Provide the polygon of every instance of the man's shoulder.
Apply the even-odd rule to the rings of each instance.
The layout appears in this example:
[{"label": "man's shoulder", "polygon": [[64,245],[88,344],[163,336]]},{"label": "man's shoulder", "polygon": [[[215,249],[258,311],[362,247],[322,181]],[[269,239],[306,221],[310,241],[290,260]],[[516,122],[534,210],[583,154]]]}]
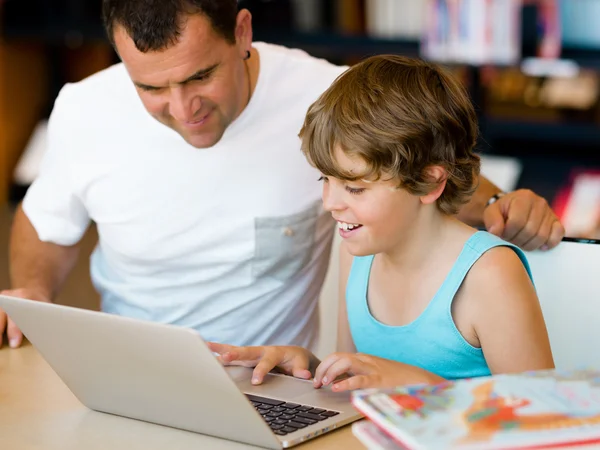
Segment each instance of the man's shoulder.
[{"label": "man's shoulder", "polygon": [[347,69],[347,66],[342,66],[336,65],[324,59],[313,56],[301,49],[287,47],[269,43],[257,42],[255,45],[259,51],[261,58],[265,60],[266,65],[272,69],[279,76],[286,74],[297,76],[301,76],[305,79],[316,83],[329,85],[342,73]]},{"label": "man's shoulder", "polygon": [[71,90],[81,93],[93,92],[97,93],[97,89],[101,89],[104,91],[114,89],[119,89],[125,87],[130,87],[131,82],[123,63],[117,63],[99,71],[79,81],[67,84]]},{"label": "man's shoulder", "polygon": [[125,68],[122,64],[117,64],[100,71],[80,81],[65,84],[60,91],[55,101],[51,121],[57,123],[68,122],[72,126],[80,122],[83,128],[93,128],[91,123],[100,120],[106,126],[113,122],[119,122],[125,117],[134,117],[140,109],[137,94]]},{"label": "man's shoulder", "polygon": [[136,98],[131,96],[135,91],[125,68],[122,63],[118,63],[93,74],[80,81],[65,84],[60,91],[59,98],[61,106],[69,105],[70,106],[83,106],[87,105],[91,108],[97,108],[102,104],[113,104],[114,100],[118,99],[120,105],[129,97]]}]

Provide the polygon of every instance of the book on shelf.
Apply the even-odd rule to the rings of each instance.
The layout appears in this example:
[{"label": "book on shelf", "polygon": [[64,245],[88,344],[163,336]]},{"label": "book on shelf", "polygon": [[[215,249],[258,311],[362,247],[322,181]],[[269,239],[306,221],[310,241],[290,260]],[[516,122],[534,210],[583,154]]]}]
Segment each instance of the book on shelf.
[{"label": "book on shelf", "polygon": [[600,239],[600,169],[579,169],[572,172],[568,183],[560,189],[552,205],[554,210],[565,228],[566,236],[593,239]]},{"label": "book on shelf", "polygon": [[486,1],[474,0],[427,0],[426,5],[425,22],[422,35],[421,52],[425,58],[436,61],[454,63],[463,63],[475,65],[494,64],[507,65],[514,64],[520,57],[521,35],[521,15],[523,0],[490,0]]},{"label": "book on shelf", "polygon": [[353,425],[353,433],[370,449],[388,450],[395,449],[475,449],[479,450],[541,448],[600,443],[600,371],[588,370],[561,371],[548,370],[515,374],[509,374],[444,382],[436,385],[407,386],[390,389],[370,389],[355,391],[352,395],[352,403],[368,420]]},{"label": "book on shelf", "polygon": [[383,39],[404,39],[418,41],[422,35],[424,25],[426,0],[366,0],[365,7],[366,32],[370,36]]}]

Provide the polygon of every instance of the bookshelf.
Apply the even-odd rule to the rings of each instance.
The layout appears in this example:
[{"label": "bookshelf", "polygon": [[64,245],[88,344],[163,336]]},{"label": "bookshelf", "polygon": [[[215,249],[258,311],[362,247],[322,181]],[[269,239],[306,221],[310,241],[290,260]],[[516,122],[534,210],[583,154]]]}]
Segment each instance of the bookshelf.
[{"label": "bookshelf", "polygon": [[[28,2],[5,0],[4,9],[13,8],[2,19],[0,27],[4,56],[0,77],[12,67],[35,74],[40,86],[34,94],[36,99],[26,116],[12,122],[11,130],[19,130],[9,143],[6,138],[1,143],[3,180],[9,180],[14,163],[36,121],[48,115],[58,89],[66,81],[77,80],[118,60],[108,44],[100,20],[99,1],[85,2],[78,0],[32,0]],[[568,111],[507,108],[508,113],[497,114],[497,108],[491,95],[485,71],[491,68],[454,63],[451,67],[461,75],[478,109],[482,137],[481,144],[483,151],[491,154],[515,156],[528,161],[523,178],[535,181],[536,175],[529,176],[528,171],[543,167],[554,186],[559,186],[571,166],[600,166],[600,111],[590,111],[583,116]],[[254,39],[300,49],[338,64],[351,64],[373,54],[392,53],[416,57],[420,55],[420,40],[413,30],[409,33],[397,33],[389,27],[379,32],[374,32],[368,9],[368,0],[240,0],[240,7],[248,7],[253,14]],[[600,48],[570,44],[563,46],[562,56],[574,60],[582,67],[600,75]],[[19,69],[12,61],[15,57],[8,48],[25,44],[32,46]],[[409,5],[417,0],[374,0],[380,3]],[[527,54],[534,46],[532,38],[525,33],[523,48]],[[524,11],[523,24],[531,28],[532,20],[531,8]],[[543,160],[548,156],[561,163],[543,166]],[[0,188],[0,202],[6,201],[7,195],[5,186]],[[399,18],[391,15],[386,19],[394,25]],[[26,82],[25,78],[16,81],[14,87]],[[552,195],[545,184],[542,190]],[[303,17],[298,17],[301,6]],[[535,183],[528,186],[537,190]],[[28,14],[35,9],[37,15]]]},{"label": "bookshelf", "polygon": [[[303,49],[313,55],[327,59],[337,63],[348,63],[371,55],[385,53],[396,53],[419,58],[419,41],[407,39],[384,39],[365,36],[347,36],[329,32],[307,33],[289,33],[282,31],[266,31],[256,30],[255,35],[257,40]],[[494,140],[503,138],[512,139],[533,140],[538,139],[542,142],[561,142],[567,144],[571,143],[591,147],[600,145],[600,123],[576,123],[565,120],[550,122],[541,122],[533,120],[498,118],[488,115],[484,106],[480,117],[483,133],[487,140]],[[484,87],[480,83],[481,78],[478,73],[481,69],[474,66],[457,66],[472,74],[469,78],[474,84],[467,85],[475,103],[481,106]],[[600,71],[600,51],[579,52],[572,51],[568,53],[578,56],[572,59],[583,67]]]},{"label": "bookshelf", "polygon": [[419,41],[414,39],[389,39],[373,37],[365,35],[345,35],[330,31],[304,32],[277,30],[263,30],[259,29],[254,31],[254,37],[256,41],[262,41],[305,50],[312,55],[321,57],[337,63],[343,64],[377,54],[387,53],[396,54],[401,54],[415,57],[419,57]]}]

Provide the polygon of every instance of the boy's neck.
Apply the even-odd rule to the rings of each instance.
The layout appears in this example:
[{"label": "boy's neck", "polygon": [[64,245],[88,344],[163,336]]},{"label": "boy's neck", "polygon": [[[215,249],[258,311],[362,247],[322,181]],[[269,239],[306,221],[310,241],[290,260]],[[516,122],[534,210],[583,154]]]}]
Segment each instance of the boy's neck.
[{"label": "boy's neck", "polygon": [[427,267],[442,255],[452,253],[457,244],[462,245],[475,230],[454,217],[444,214],[436,209],[434,210],[424,210],[418,219],[414,221],[412,228],[404,231],[401,239],[392,249],[377,255],[385,265],[392,266],[400,270],[419,271],[422,267]]}]

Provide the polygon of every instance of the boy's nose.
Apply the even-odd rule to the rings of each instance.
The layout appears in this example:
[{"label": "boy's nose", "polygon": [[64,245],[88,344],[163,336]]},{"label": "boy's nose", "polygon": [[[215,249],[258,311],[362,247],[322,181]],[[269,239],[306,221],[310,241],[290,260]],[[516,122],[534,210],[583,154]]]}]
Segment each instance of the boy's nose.
[{"label": "boy's nose", "polygon": [[330,212],[339,211],[345,209],[345,204],[340,197],[335,188],[331,188],[328,184],[324,184],[323,188],[323,192],[322,196],[323,206],[325,210]]}]

